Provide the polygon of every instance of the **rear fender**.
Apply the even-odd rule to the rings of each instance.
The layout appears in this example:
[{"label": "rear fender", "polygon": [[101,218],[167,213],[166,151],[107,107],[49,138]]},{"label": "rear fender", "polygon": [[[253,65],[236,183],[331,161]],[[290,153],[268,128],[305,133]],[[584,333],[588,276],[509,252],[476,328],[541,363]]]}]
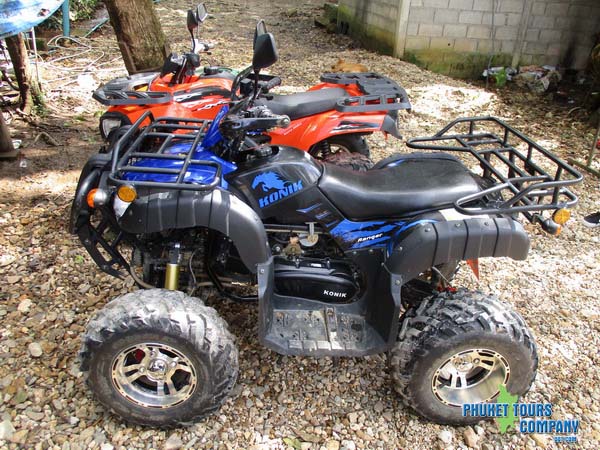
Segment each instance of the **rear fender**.
[{"label": "rear fender", "polygon": [[273,145],[292,146],[307,151],[315,144],[337,135],[350,134],[368,134],[382,130],[387,114],[383,112],[365,113],[343,113],[333,110],[322,113],[294,120],[288,128],[272,130],[269,134]]},{"label": "rear fender", "polygon": [[133,234],[145,234],[169,230],[202,227],[217,230],[231,239],[236,247],[243,262],[252,273],[256,273],[257,264],[265,263],[271,255],[264,226],[255,212],[246,204],[234,195],[222,189],[215,189],[209,192],[195,192],[191,191],[167,192],[149,195],[133,202],[122,217],[119,224],[125,232]]},{"label": "rear fender", "polygon": [[436,265],[452,261],[474,259],[482,257],[508,257],[518,260],[525,260],[528,253],[530,242],[527,234],[520,223],[508,217],[474,217],[455,220],[431,220],[409,228],[395,239],[392,251],[385,264],[388,271],[396,276],[396,284],[403,284],[416,277],[421,273]]}]

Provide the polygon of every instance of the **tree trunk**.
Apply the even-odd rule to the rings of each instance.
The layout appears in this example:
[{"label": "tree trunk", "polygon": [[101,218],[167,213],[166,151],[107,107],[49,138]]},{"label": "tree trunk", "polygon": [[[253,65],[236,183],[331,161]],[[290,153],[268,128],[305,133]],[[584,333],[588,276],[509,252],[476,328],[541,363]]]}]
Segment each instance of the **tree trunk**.
[{"label": "tree trunk", "polygon": [[13,146],[11,137],[7,126],[4,120],[4,115],[0,112],[0,159],[11,158],[16,157],[17,153]]},{"label": "tree trunk", "polygon": [[24,39],[21,33],[5,39],[8,51],[12,62],[19,88],[20,94],[20,108],[24,113],[29,114],[33,105],[42,106],[44,105],[43,95],[39,83],[34,79],[30,64]]},{"label": "tree trunk", "polygon": [[119,47],[129,74],[146,71],[159,70],[168,52],[168,45],[157,16],[154,9],[152,0],[104,0],[109,15],[111,24],[117,37]]}]

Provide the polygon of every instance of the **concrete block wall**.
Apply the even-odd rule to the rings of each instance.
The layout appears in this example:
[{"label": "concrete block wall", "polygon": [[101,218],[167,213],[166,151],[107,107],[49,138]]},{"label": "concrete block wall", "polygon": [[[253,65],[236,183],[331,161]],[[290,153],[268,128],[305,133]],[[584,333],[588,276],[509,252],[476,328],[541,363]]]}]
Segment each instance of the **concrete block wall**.
[{"label": "concrete block wall", "polygon": [[394,54],[434,70],[459,76],[477,76],[487,64],[483,62],[492,49],[495,55],[494,65],[560,64],[579,69],[585,67],[592,46],[595,33],[600,33],[600,0],[406,0],[339,0],[340,15],[350,24],[350,34],[358,35],[356,30],[362,29],[358,34],[363,36],[369,47],[377,49],[381,35],[385,54],[393,50]]},{"label": "concrete block wall", "polygon": [[411,0],[410,5],[405,50],[420,50],[425,49],[454,50],[460,52],[472,52],[489,53],[494,41],[496,53],[512,53],[518,36],[519,26],[523,12],[523,0],[496,0],[496,14],[492,13],[492,0]]},{"label": "concrete block wall", "polygon": [[350,33],[354,35],[365,47],[376,49],[388,54],[392,54],[394,50],[399,3],[399,0],[343,0],[339,2],[338,11],[338,27],[342,29],[348,27]]},{"label": "concrete block wall", "polygon": [[535,0],[532,5],[523,44],[522,53],[520,59],[521,64],[539,63],[546,64],[560,64],[578,69],[585,69],[594,40],[594,34],[600,33],[600,0]]}]

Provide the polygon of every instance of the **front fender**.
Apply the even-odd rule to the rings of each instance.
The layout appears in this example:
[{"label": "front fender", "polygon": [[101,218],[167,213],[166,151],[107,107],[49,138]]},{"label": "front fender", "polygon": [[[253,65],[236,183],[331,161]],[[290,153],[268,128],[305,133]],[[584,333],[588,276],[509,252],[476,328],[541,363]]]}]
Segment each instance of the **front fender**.
[{"label": "front fender", "polygon": [[204,227],[216,230],[229,237],[236,247],[243,262],[252,273],[256,273],[256,266],[266,262],[271,256],[265,229],[259,217],[248,205],[234,195],[222,189],[215,189],[209,192],[195,192],[191,191],[169,192],[154,194],[138,199],[131,204],[120,220],[120,226],[124,231],[134,234],[144,234],[176,229]]},{"label": "front fender", "polygon": [[530,243],[529,238],[521,224],[511,218],[503,217],[485,217],[427,223],[411,228],[397,238],[392,252],[385,264],[386,268],[393,274],[401,277],[401,284],[406,283],[431,267],[451,261],[475,259],[482,257],[510,257],[517,260],[524,260],[527,256]]}]

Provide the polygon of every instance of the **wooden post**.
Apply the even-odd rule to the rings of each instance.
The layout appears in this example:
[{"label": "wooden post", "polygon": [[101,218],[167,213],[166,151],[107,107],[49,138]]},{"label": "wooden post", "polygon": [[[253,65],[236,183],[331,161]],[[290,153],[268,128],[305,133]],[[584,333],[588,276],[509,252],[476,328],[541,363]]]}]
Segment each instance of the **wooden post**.
[{"label": "wooden post", "polygon": [[7,159],[12,159],[18,156],[18,151],[15,150],[12,141],[8,128],[4,120],[4,115],[0,111],[0,160]]},{"label": "wooden post", "polygon": [[7,47],[14,69],[20,92],[20,108],[24,113],[29,114],[33,105],[43,106],[44,102],[42,92],[38,82],[34,79],[25,44],[22,34],[18,34],[5,39]]},{"label": "wooden post", "polygon": [[168,51],[167,41],[155,12],[152,0],[105,0],[105,4],[127,69],[130,74],[147,71],[158,70],[162,67]]}]

